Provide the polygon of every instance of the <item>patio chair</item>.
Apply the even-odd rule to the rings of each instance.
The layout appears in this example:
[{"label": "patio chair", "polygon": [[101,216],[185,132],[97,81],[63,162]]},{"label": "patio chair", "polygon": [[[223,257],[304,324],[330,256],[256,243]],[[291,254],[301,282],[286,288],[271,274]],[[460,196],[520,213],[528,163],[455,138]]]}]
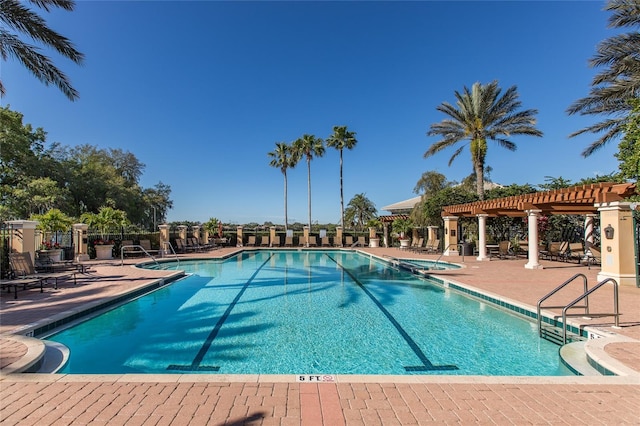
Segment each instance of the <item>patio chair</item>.
[{"label": "patio chair", "polygon": [[567,260],[577,260],[579,265],[586,257],[586,255],[581,242],[576,243],[570,243],[568,248],[568,252],[566,256]]},{"label": "patio chair", "polygon": [[0,289],[4,289],[6,288],[9,293],[13,287],[14,299],[18,299],[18,287],[22,287],[24,291],[30,286],[37,284],[40,284],[41,294],[43,291],[43,284],[44,280],[39,278],[31,278],[27,279],[20,279],[0,280]]},{"label": "patio chair", "polygon": [[175,250],[180,253],[186,253],[187,250],[186,245],[183,239],[177,238],[175,241],[176,245]]},{"label": "patio chair", "polygon": [[504,240],[506,241],[499,241],[497,251],[493,252],[493,254],[494,254],[501,259],[505,259],[510,256],[512,255],[511,250],[511,243],[512,242]]},{"label": "patio chair", "polygon": [[427,253],[435,253],[439,252],[440,239],[436,239],[432,241],[431,244],[426,246],[426,249]]},{"label": "patio chair", "polygon": [[424,243],[424,238],[420,237],[422,238],[415,239],[412,243],[412,246],[410,247],[411,251],[419,252],[422,248]]},{"label": "patio chair", "polygon": [[281,245],[281,239],[279,235],[275,235],[271,243],[271,247],[280,247]]},{"label": "patio chair", "polygon": [[353,236],[347,235],[349,236],[345,236],[345,246],[350,247],[352,247],[354,243],[353,238]]},{"label": "patio chair", "polygon": [[286,236],[285,239],[285,247],[292,247],[293,245],[293,237],[289,236]]},{"label": "patio chair", "polygon": [[591,246],[588,251],[587,254],[587,263],[589,270],[591,266],[593,264],[601,264],[601,249],[594,246]]},{"label": "patio chair", "polygon": [[321,238],[321,246],[324,247],[329,247],[331,246],[329,237],[326,236]]},{"label": "patio chair", "polygon": [[252,235],[248,237],[248,242],[247,240],[246,246],[252,247],[250,246],[256,246],[256,236],[254,235]]},{"label": "patio chair", "polygon": [[157,255],[159,251],[160,250],[153,249],[151,248],[151,244],[150,240],[146,239],[148,240],[140,240],[140,245],[148,254],[153,255]]},{"label": "patio chair", "polygon": [[366,241],[366,237],[364,236],[359,236],[357,241],[357,245],[359,245],[361,247],[366,247],[367,245]]},{"label": "patio chair", "polygon": [[309,242],[308,246],[311,247],[316,247],[317,245],[317,240],[316,236],[309,236]]},{"label": "patio chair", "polygon": [[72,270],[60,272],[43,273],[36,271],[34,264],[29,253],[10,253],[9,256],[10,267],[16,278],[27,280],[43,280],[47,282],[51,279],[54,280],[54,288],[57,289],[58,279],[65,278],[73,278],[74,286],[77,282],[76,276],[79,271]]},{"label": "patio chair", "polygon": [[136,247],[134,247],[134,245],[133,240],[122,240],[120,246],[121,250],[120,250],[122,255],[126,257],[129,256],[136,256],[140,254],[140,250]]},{"label": "patio chair", "polygon": [[301,247],[305,247],[307,244],[306,238],[304,236],[300,236],[302,237],[299,237],[299,246]]},{"label": "patio chair", "polygon": [[269,236],[261,236],[261,240],[260,245],[262,247],[269,247]]}]

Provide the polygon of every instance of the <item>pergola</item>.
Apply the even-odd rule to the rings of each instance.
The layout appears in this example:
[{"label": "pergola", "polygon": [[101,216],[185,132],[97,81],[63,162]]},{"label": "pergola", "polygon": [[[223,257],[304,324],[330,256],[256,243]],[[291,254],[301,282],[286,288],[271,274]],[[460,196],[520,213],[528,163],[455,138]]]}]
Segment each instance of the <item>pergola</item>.
[{"label": "pergola", "polygon": [[[630,212],[630,203],[621,203],[624,199],[636,193],[636,185],[631,183],[615,183],[607,182],[514,196],[444,207],[442,213],[445,224],[445,255],[457,255],[458,239],[456,233],[458,217],[478,217],[478,260],[487,260],[486,239],[486,218],[503,216],[528,218],[528,242],[529,260],[524,268],[533,269],[542,268],[539,262],[537,225],[539,216],[561,214],[583,215],[587,216],[585,230],[592,226],[593,215],[600,213],[602,222],[603,212],[608,212],[606,219],[611,222],[617,221],[619,228],[627,228],[624,222],[626,212]],[[625,235],[628,231],[624,230],[621,237],[619,231],[615,242],[619,245],[628,245]],[[630,245],[632,254],[634,248]],[[627,256],[627,252],[621,255]]]}]

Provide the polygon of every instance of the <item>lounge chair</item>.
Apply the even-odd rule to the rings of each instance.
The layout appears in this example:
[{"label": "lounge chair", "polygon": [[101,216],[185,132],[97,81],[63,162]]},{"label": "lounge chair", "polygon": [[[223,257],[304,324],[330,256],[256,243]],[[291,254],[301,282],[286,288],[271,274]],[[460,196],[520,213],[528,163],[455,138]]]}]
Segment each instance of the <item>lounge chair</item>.
[{"label": "lounge chair", "polygon": [[425,246],[427,254],[428,253],[437,253],[439,250],[440,240],[438,239],[434,239],[436,240],[433,240]]},{"label": "lounge chair", "polygon": [[577,260],[578,264],[582,262],[585,259],[586,255],[581,242],[576,243],[570,243],[568,248],[568,252],[566,256],[567,260]]},{"label": "lounge chair", "polygon": [[568,252],[569,245],[568,242],[549,242],[549,249],[545,252],[541,252],[541,254],[550,260],[562,260],[566,259]]},{"label": "lounge chair", "polygon": [[134,244],[132,240],[122,240],[121,243],[120,248],[120,252],[122,256],[137,256],[142,252],[136,247],[134,247]]},{"label": "lounge chair", "polygon": [[324,247],[331,247],[329,237],[325,237],[327,236],[321,238],[321,246]]},{"label": "lounge chair", "polygon": [[353,238],[353,236],[345,236],[345,246],[350,247],[352,247],[354,243]]},{"label": "lounge chair", "polygon": [[281,245],[281,239],[279,235],[275,235],[271,243],[271,247],[280,247]]},{"label": "lounge chair", "polygon": [[289,236],[286,236],[285,239],[285,247],[292,247],[293,245],[293,237]]},{"label": "lounge chair", "polygon": [[362,236],[359,236],[357,242],[358,245],[362,247],[366,247],[367,245],[366,241],[366,237]]},{"label": "lounge chair", "polygon": [[316,236],[310,236],[308,237],[309,239],[308,246],[311,247],[317,247],[317,241]]},{"label": "lounge chair", "polygon": [[186,253],[187,249],[186,245],[183,239],[177,238],[175,241],[175,248],[176,252],[182,253]]},{"label": "lounge chair", "polygon": [[587,253],[587,263],[589,270],[591,266],[593,264],[601,264],[601,253],[600,249],[594,246],[590,247]]},{"label": "lounge chair", "polygon": [[307,246],[307,242],[305,237],[304,236],[300,236],[302,237],[299,237],[299,246],[301,247],[305,247]]},{"label": "lounge chair", "polygon": [[420,250],[423,246],[424,242],[424,238],[417,238],[419,239],[414,239],[410,248],[412,252],[413,251],[420,251]]},{"label": "lounge chair", "polygon": [[262,247],[269,247],[269,236],[261,236],[261,240],[260,245]]},{"label": "lounge chair", "polygon": [[248,242],[247,240],[246,246],[256,246],[256,236],[252,235],[248,237]]},{"label": "lounge chair", "polygon": [[10,293],[13,287],[14,299],[17,299],[18,287],[22,287],[24,291],[29,287],[34,285],[39,284],[42,294],[43,290],[43,284],[44,280],[40,278],[30,278],[26,279],[18,279],[4,280],[0,280],[0,289],[7,289]]},{"label": "lounge chair", "polygon": [[71,271],[45,273],[47,272],[40,273],[36,270],[29,253],[10,253],[9,255],[10,267],[16,278],[27,280],[43,280],[47,282],[50,280],[54,280],[54,288],[57,289],[58,279],[65,278],[73,278],[74,285],[77,284],[76,274],[79,272],[75,270]]},{"label": "lounge chair", "polygon": [[150,240],[146,239],[148,240],[140,240],[140,245],[148,254],[153,255],[157,255],[159,251],[160,250],[152,249],[151,246]]}]

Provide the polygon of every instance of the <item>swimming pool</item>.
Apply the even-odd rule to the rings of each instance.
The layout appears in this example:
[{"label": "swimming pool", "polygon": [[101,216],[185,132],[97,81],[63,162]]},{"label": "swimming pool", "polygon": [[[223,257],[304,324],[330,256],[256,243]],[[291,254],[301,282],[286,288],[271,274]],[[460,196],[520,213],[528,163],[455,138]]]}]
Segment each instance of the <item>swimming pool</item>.
[{"label": "swimming pool", "polygon": [[377,374],[540,375],[572,375],[559,359],[557,346],[539,338],[534,323],[415,276],[376,259],[351,251],[265,251],[243,252],[226,260],[193,260],[180,262],[180,268],[190,272],[190,276],[48,338],[70,348],[70,357],[62,373],[207,373],[230,374]]}]

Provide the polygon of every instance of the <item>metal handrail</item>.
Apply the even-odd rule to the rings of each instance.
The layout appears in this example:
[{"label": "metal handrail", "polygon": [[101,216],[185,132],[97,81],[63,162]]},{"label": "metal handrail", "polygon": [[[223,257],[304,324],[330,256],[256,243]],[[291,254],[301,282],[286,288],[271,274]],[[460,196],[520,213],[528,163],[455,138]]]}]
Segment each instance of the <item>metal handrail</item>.
[{"label": "metal handrail", "polygon": [[[587,278],[583,273],[578,273],[573,276],[548,293],[538,301],[537,306],[537,321],[539,336],[542,336],[542,317],[541,315],[542,303],[549,298],[568,285],[579,277],[583,277],[583,287],[584,285],[583,295],[588,293],[588,287]],[[588,314],[589,313],[588,300],[587,296],[584,306],[575,306],[576,308],[580,307],[585,309],[585,313]],[[559,305],[557,306],[545,306],[545,308],[565,308],[567,305]]]},{"label": "metal handrail", "polygon": [[124,253],[125,249],[132,248],[140,249],[143,252],[154,261],[157,267],[160,268],[160,266],[154,256],[147,252],[145,248],[140,245],[124,245],[120,247],[121,255],[121,266],[125,265],[124,264]]},{"label": "metal handrail", "polygon": [[567,328],[566,319],[567,316],[572,316],[583,315],[581,314],[567,314],[567,310],[573,308],[575,304],[586,298],[591,294],[609,282],[614,283],[614,312],[612,313],[604,312],[606,313],[591,313],[588,315],[597,316],[615,316],[615,326],[619,328],[619,309],[618,288],[618,284],[616,280],[612,278],[607,278],[594,286],[593,288],[571,302],[564,307],[562,312],[563,334],[563,344],[566,344],[566,332]]},{"label": "metal handrail", "polygon": [[168,245],[171,250],[177,261],[178,267],[179,267],[180,263],[179,265],[180,260],[170,241],[166,241],[162,244],[164,244],[166,248]]},{"label": "metal handrail", "polygon": [[[452,246],[457,246],[461,244],[457,243],[451,243],[445,248],[443,250],[439,257],[438,257],[434,263],[434,267],[437,267],[437,265],[440,260],[444,255],[447,250]],[[464,253],[463,251],[462,257],[462,261],[464,264]]]}]

